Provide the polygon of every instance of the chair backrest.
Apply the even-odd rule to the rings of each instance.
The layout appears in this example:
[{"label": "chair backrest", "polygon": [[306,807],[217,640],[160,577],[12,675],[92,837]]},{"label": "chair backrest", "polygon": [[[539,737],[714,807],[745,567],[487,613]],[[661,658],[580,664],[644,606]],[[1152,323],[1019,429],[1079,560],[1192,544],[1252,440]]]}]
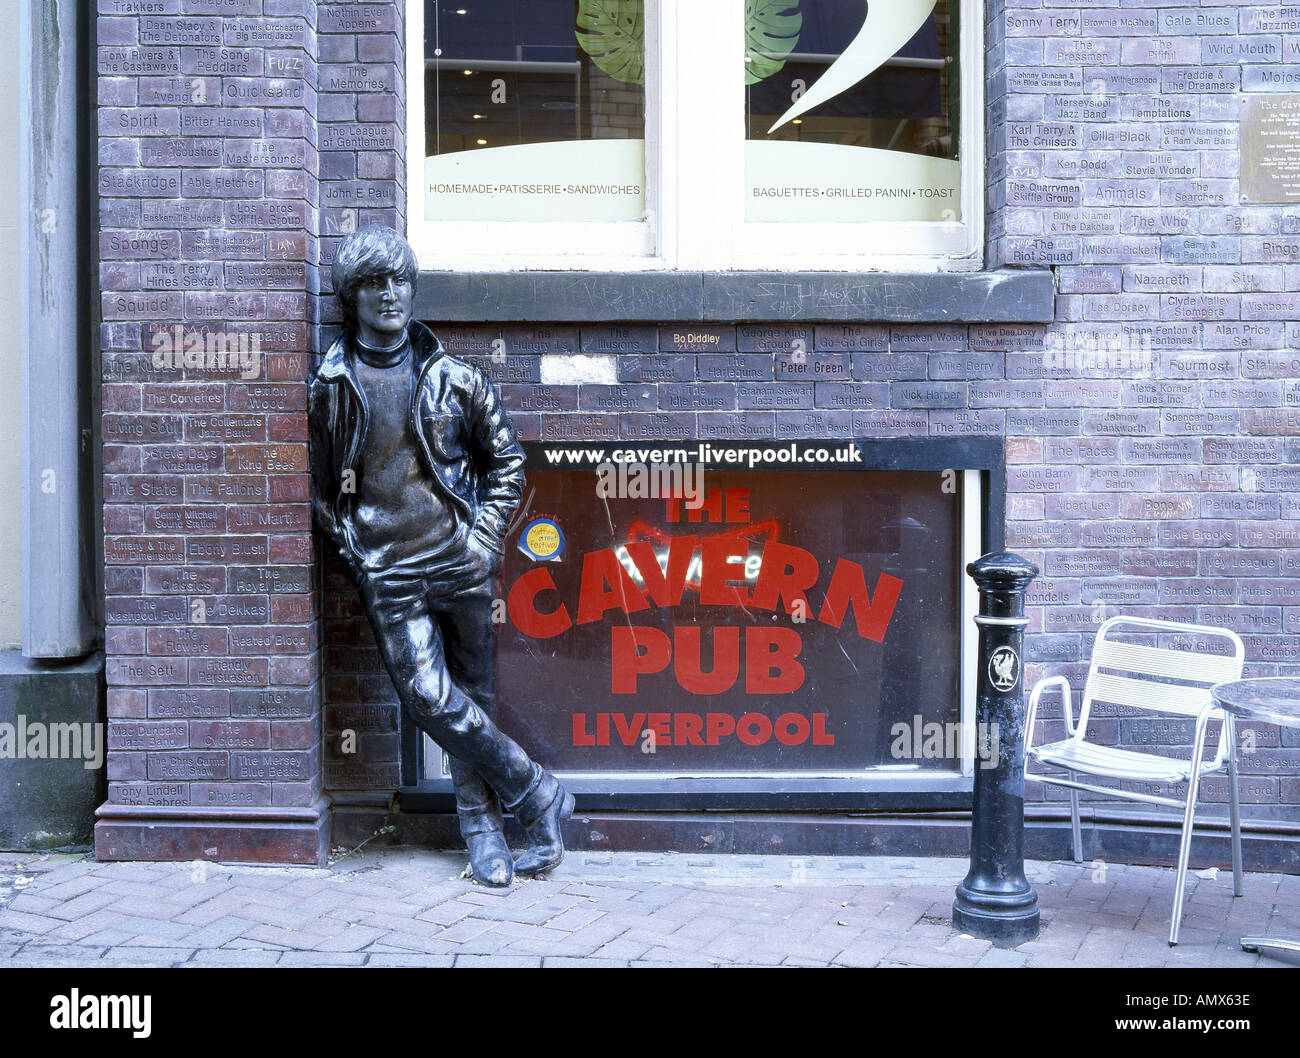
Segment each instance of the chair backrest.
[{"label": "chair backrest", "polygon": [[[1227,629],[1145,618],[1120,616],[1106,620],[1099,629],[1095,641],[1075,738],[1082,741],[1094,700],[1151,712],[1196,717],[1212,702],[1210,688],[1219,683],[1240,678],[1244,661],[1244,648],[1239,635]],[[1120,640],[1120,635],[1150,634],[1187,636],[1188,649],[1167,645],[1152,646]],[[1212,653],[1194,649],[1197,644],[1208,645],[1218,640],[1230,652]],[[1221,755],[1224,748],[1221,741],[1215,755]]]}]

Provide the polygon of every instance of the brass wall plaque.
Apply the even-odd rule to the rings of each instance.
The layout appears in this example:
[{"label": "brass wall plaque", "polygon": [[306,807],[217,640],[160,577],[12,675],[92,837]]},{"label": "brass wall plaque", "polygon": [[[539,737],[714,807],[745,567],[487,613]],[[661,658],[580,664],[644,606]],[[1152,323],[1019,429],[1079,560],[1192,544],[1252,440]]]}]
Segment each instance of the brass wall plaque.
[{"label": "brass wall plaque", "polygon": [[1242,201],[1253,203],[1283,203],[1300,201],[1300,94],[1261,94],[1244,96],[1240,126],[1240,188]]}]

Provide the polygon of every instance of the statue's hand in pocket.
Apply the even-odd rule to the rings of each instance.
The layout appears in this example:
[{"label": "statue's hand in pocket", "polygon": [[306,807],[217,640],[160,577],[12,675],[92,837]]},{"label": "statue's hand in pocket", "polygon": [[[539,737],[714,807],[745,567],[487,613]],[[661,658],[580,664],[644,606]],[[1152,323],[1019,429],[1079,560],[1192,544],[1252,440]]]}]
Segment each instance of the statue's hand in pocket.
[{"label": "statue's hand in pocket", "polygon": [[479,529],[475,527],[468,535],[465,545],[465,562],[466,570],[472,573],[475,579],[487,579],[496,574],[500,564],[500,556],[494,546],[486,541]]}]

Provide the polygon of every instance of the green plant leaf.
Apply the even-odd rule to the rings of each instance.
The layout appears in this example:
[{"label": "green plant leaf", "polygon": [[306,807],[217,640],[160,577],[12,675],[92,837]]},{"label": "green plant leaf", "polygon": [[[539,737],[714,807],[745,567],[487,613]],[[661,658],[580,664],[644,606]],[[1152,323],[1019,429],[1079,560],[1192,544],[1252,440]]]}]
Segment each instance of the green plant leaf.
[{"label": "green plant leaf", "polygon": [[612,78],[625,83],[644,84],[644,0],[581,0],[577,18],[576,40],[597,67]]},{"label": "green plant leaf", "polygon": [[746,84],[754,84],[766,79],[783,68],[786,58],[796,46],[802,27],[802,17],[797,0],[746,0],[746,51],[745,78]]}]

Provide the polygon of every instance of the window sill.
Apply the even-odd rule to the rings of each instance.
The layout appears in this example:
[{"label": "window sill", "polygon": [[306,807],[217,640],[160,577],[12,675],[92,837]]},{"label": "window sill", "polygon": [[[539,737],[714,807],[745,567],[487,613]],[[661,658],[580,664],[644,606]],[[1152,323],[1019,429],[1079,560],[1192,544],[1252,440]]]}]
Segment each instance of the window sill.
[{"label": "window sill", "polygon": [[416,300],[417,317],[444,322],[655,322],[836,321],[914,323],[1048,323],[1054,319],[1055,278],[1051,270],[1002,270],[967,273],[670,272],[421,272]]}]

